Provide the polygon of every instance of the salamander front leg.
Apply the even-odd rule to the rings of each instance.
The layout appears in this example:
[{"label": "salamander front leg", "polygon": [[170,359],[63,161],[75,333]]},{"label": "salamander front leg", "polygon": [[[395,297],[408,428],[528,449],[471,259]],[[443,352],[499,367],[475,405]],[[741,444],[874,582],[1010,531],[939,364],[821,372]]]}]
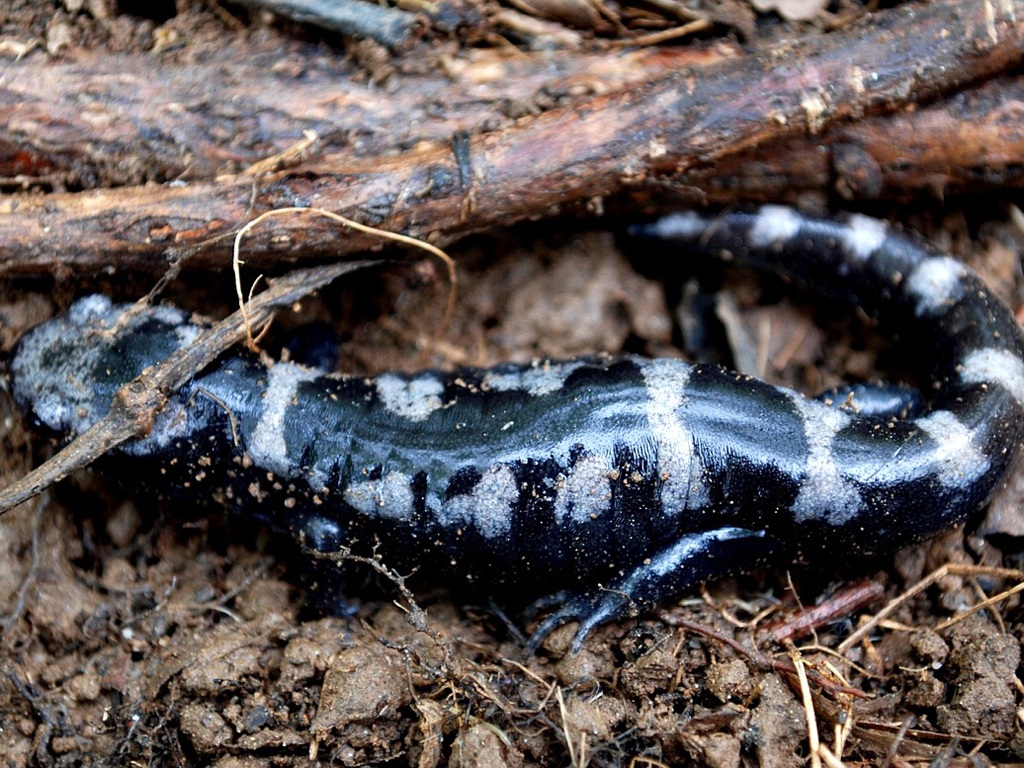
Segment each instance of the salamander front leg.
[{"label": "salamander front leg", "polygon": [[[579,626],[571,644],[571,653],[577,653],[591,630],[604,623],[634,615],[637,611],[710,578],[720,577],[736,571],[750,571],[779,553],[784,545],[760,531],[730,527],[685,535],[650,558],[604,587],[571,595],[534,630],[526,646],[526,655],[532,655],[547,636],[561,624],[578,620]],[[541,603],[551,602],[546,598],[542,598]]]}]

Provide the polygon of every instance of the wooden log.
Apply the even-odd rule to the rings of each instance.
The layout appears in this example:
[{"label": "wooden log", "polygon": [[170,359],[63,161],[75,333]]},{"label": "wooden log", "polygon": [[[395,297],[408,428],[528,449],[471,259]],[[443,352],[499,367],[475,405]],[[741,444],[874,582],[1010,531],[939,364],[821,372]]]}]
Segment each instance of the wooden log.
[{"label": "wooden log", "polygon": [[233,173],[287,149],[311,130],[318,134],[318,152],[347,152],[357,158],[396,154],[424,142],[444,142],[457,133],[473,134],[504,129],[524,115],[537,114],[560,102],[627,87],[673,69],[694,66],[740,55],[735,48],[717,44],[710,50],[646,50],[610,53],[553,52],[542,57],[521,56],[502,49],[471,50],[449,61],[447,67],[411,76],[394,73],[384,89],[367,81],[366,75],[343,56],[278,35],[265,40],[236,39],[201,61],[176,62],[146,54],[82,54],[72,62],[48,60],[43,52],[11,65],[0,82],[0,176],[23,183],[76,188],[108,187],[175,180],[196,181]]},{"label": "wooden log", "polygon": [[1024,76],[1005,76],[965,90],[923,107],[833,125],[819,136],[797,134],[760,146],[756,151],[727,156],[712,166],[696,167],[653,187],[646,196],[648,209],[664,208],[666,194],[679,201],[730,205],[745,202],[796,202],[815,195],[823,201],[906,201],[924,196],[940,199],[948,195],[1024,187]]},{"label": "wooden log", "polygon": [[[644,49],[616,56],[575,53],[555,58],[509,57],[504,51],[484,50],[459,66],[459,82],[429,74],[399,81],[393,95],[353,80],[353,73],[317,48],[293,45],[286,74],[266,67],[262,49],[230,68],[223,59],[172,66],[150,56],[88,56],[76,62],[24,67],[0,84],[0,95],[12,105],[0,120],[0,177],[18,177],[21,183],[97,187],[170,180],[200,180],[237,172],[291,146],[304,130],[316,130],[319,138],[310,152],[349,152],[353,157],[396,154],[422,141],[443,141],[455,133],[473,134],[509,126],[522,111],[542,111],[534,98],[510,107],[515,94],[544,92],[556,100],[596,90],[634,86],[674,68],[704,66],[739,54],[721,45],[710,51]],[[1024,121],[1024,76],[1000,77],[919,108],[833,124],[819,135],[795,134],[758,146],[756,151],[727,156],[714,165],[691,168],[650,189],[649,207],[658,207],[654,196],[727,205],[749,202],[802,200],[810,194],[854,200],[908,199],[925,194],[957,194],[1024,185]],[[438,115],[432,106],[452,91],[460,94]],[[473,83],[467,69],[488,71],[487,76]],[[213,93],[233,109],[215,108]],[[269,93],[288,93],[271,106]],[[91,107],[82,109],[81,94],[87,92]],[[235,57],[240,52],[231,47],[220,52]]]},{"label": "wooden log", "polygon": [[[162,270],[169,260],[184,259],[189,266],[213,267],[225,265],[228,241],[217,237],[264,210],[293,206],[320,206],[368,224],[445,243],[469,233],[538,216],[676,176],[772,141],[802,134],[816,134],[846,118],[882,112],[940,95],[1016,65],[1024,53],[1024,0],[943,0],[924,5],[908,5],[873,15],[836,33],[790,44],[699,70],[671,71],[649,81],[527,119],[505,130],[434,143],[399,155],[366,159],[339,152],[314,158],[307,165],[266,179],[238,176],[187,185],[91,191],[73,195],[13,196],[0,203],[0,275],[30,275],[57,271],[93,273],[99,268]],[[278,218],[255,230],[246,245],[247,261],[259,267],[364,250],[375,245],[366,235],[339,238],[337,229],[311,217]]]}]

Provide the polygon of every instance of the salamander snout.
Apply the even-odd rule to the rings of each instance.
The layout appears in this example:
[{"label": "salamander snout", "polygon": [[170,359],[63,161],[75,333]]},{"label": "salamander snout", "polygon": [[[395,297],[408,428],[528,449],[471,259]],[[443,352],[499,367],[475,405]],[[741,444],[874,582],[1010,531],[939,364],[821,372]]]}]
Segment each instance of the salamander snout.
[{"label": "salamander snout", "polygon": [[29,414],[34,425],[52,433],[66,435],[81,433],[107,413],[114,393],[148,366],[160,361],[195,338],[198,328],[188,322],[188,313],[175,308],[159,307],[138,314],[130,311],[134,305],[114,304],[105,296],[93,295],[77,300],[65,315],[38,326],[25,334],[12,351],[9,366],[10,389],[19,407]]}]

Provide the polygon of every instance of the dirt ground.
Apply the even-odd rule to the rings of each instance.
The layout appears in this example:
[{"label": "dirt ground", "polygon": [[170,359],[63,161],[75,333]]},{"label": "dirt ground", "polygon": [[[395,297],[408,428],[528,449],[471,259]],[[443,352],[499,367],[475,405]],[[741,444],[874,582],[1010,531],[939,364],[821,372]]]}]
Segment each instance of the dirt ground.
[{"label": "dirt ground", "polygon": [[[409,581],[426,626],[413,626],[418,612],[388,584],[370,587],[355,617],[314,617],[304,608],[300,556],[288,543],[214,509],[126,496],[98,475],[83,473],[0,520],[0,764],[8,766],[421,766],[793,766],[807,764],[813,738],[851,765],[963,765],[1024,764],[1019,645],[1024,628],[1018,592],[974,613],[965,610],[1022,582],[1024,469],[1016,470],[982,520],[877,563],[843,563],[826,572],[796,567],[715,583],[636,618],[597,629],[577,656],[567,653],[573,626],[554,632],[535,658],[522,656],[523,618],[478,599],[454,599],[424,574]],[[757,374],[812,393],[848,378],[871,378],[875,365],[896,359],[881,334],[847,326],[843,313],[791,303],[773,283],[727,273],[723,291],[697,287],[678,265],[651,264],[598,221],[530,225],[471,239],[449,250],[458,264],[460,287],[455,317],[443,328],[444,282],[432,265],[351,278],[311,299],[278,330],[280,340],[309,321],[327,321],[338,336],[341,368],[365,373],[622,351],[683,357],[687,344],[680,327],[706,327],[732,345],[711,354],[762,362]],[[37,40],[50,56],[73,56],[77,47],[98,51],[146,50],[171,35],[189,39],[191,56],[229,35],[286,36],[297,32],[228,6],[181,2],[140,8],[93,2],[8,2],[0,12],[3,39]],[[899,220],[971,263],[1014,308],[1024,295],[1018,255],[1024,238],[1007,200],[923,201]],[[20,333],[64,307],[72,291],[95,287],[135,298],[149,287],[135,278],[105,278],[87,286],[15,283],[0,292],[0,344],[5,357]],[[16,479],[53,450],[30,432],[5,393],[0,392],[0,486]],[[168,294],[211,315],[231,310],[231,277],[184,275]],[[893,610],[846,648],[843,642],[893,600]],[[819,607],[825,617],[802,629],[801,615]]]}]

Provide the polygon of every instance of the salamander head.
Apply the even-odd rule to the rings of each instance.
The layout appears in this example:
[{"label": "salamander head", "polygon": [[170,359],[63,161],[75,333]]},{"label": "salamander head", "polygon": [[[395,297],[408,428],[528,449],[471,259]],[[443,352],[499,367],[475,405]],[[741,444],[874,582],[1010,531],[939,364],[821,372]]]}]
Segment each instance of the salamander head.
[{"label": "salamander head", "polygon": [[48,321],[25,334],[12,353],[10,365],[11,391],[18,405],[30,414],[36,425],[60,435],[79,434],[107,414],[114,393],[143,370],[193,340],[199,329],[189,323],[186,312],[165,307],[145,308],[134,314],[127,314],[132,305],[114,305],[105,296],[93,295],[76,301],[64,316]]}]

